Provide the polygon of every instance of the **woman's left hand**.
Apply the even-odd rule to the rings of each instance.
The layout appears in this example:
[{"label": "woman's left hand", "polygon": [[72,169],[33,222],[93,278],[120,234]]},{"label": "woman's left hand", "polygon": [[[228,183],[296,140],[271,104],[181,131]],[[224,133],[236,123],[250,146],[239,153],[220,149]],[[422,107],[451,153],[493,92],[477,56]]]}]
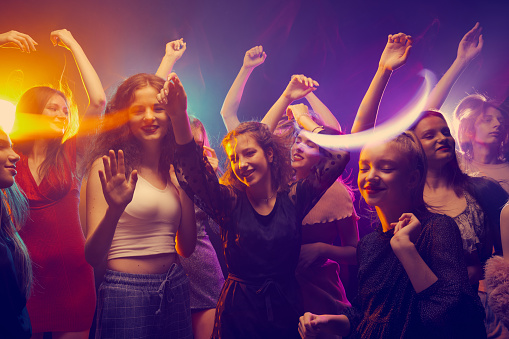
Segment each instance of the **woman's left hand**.
[{"label": "woman's left hand", "polygon": [[183,86],[175,72],[173,72],[168,75],[168,79],[165,83],[159,94],[157,94],[157,100],[162,104],[166,105],[166,112],[170,118],[173,116],[178,116],[187,111],[187,96]]},{"label": "woman's left hand", "polygon": [[301,249],[300,254],[298,266],[302,269],[306,269],[320,257],[322,253],[322,244],[321,242],[317,242],[315,243],[301,245]]},{"label": "woman's left hand", "polygon": [[394,235],[391,241],[391,245],[393,245],[393,241],[408,241],[414,244],[417,240],[422,230],[420,221],[416,217],[413,213],[404,213],[399,219],[398,223],[391,223],[391,226],[394,226]]}]

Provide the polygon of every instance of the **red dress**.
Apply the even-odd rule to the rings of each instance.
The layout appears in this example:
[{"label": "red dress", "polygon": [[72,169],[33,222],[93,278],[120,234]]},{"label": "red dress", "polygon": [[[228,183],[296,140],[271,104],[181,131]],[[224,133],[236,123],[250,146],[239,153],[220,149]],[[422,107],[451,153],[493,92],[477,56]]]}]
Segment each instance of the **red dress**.
[{"label": "red dress", "polygon": [[30,216],[20,234],[28,249],[33,263],[34,280],[32,294],[27,303],[27,307],[32,325],[33,333],[48,332],[76,332],[90,329],[94,313],[96,300],[93,271],[92,267],[85,261],[84,252],[85,239],[81,228],[78,210],[80,186],[80,180],[71,174],[76,172],[76,139],[69,139],[64,146],[71,164],[66,172],[64,188],[55,188],[52,183],[56,184],[56,173],[48,173],[38,187],[29,169],[27,156],[20,154],[21,159],[18,163],[16,181],[24,191],[29,201],[30,209]]}]

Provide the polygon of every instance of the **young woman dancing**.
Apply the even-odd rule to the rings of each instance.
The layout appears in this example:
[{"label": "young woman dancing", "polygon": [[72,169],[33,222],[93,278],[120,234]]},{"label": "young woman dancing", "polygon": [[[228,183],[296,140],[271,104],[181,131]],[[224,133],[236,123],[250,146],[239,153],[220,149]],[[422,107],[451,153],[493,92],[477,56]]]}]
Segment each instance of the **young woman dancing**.
[{"label": "young woman dancing", "polygon": [[413,133],[407,131],[392,141],[365,146],[360,154],[358,182],[360,192],[368,204],[375,207],[379,220],[379,225],[376,231],[363,237],[358,245],[357,252],[359,267],[359,290],[352,307],[347,309],[344,315],[317,315],[308,312],[300,318],[299,331],[303,338],[310,338],[323,331],[356,338],[485,338],[482,306],[470,286],[464,261],[460,234],[453,220],[447,216],[429,213],[423,200],[427,161],[419,142]]},{"label": "young woman dancing", "polygon": [[105,118],[113,117],[116,123],[113,129],[102,131],[98,138],[92,157],[110,152],[93,163],[87,185],[87,224],[88,234],[85,250],[87,261],[95,267],[107,260],[107,270],[103,282],[99,288],[96,338],[123,337],[150,338],[192,338],[188,279],[179,262],[178,254],[187,257],[193,252],[196,241],[196,228],[193,203],[180,188],[171,168],[175,143],[168,114],[174,107],[159,103],[156,96],[163,87],[165,81],[152,74],[137,74],[124,81],[119,87],[107,107]]},{"label": "young woman dancing", "polygon": [[301,242],[301,226],[303,218],[341,173],[350,157],[347,152],[328,153],[309,177],[287,186],[291,176],[290,155],[289,149],[282,139],[272,134],[264,124],[253,122],[242,123],[225,137],[223,144],[229,159],[226,172],[220,184],[212,168],[204,158],[202,149],[195,146],[186,110],[187,104],[186,94],[177,76],[171,73],[169,79],[160,95],[160,100],[180,103],[178,109],[172,110],[171,118],[177,144],[176,163],[176,172],[181,184],[189,195],[195,197],[200,207],[216,221],[221,228],[229,274],[222,291],[217,308],[213,338],[290,338],[299,336],[294,325],[298,321],[299,301],[299,291],[295,276]]},{"label": "young woman dancing", "polygon": [[[34,286],[32,294],[27,304],[34,334],[33,338],[42,338],[44,332],[53,332],[53,338],[87,338],[92,321],[95,308],[95,293],[92,267],[85,261],[84,252],[85,239],[80,224],[78,209],[81,176],[78,170],[83,143],[82,133],[77,132],[80,120],[85,115],[101,115],[105,102],[105,96],[100,80],[81,47],[68,30],[53,31],[49,36],[54,45],[69,49],[73,54],[90,101],[85,111],[75,112],[70,107],[69,99],[61,92],[49,87],[35,87],[28,90],[21,97],[16,108],[17,119],[29,119],[32,125],[44,123],[44,136],[37,135],[38,139],[20,139],[15,145],[15,149],[20,155],[21,159],[18,164],[18,183],[27,196],[30,208],[30,216],[20,234],[27,247],[33,262]],[[36,44],[29,36],[20,33],[11,39],[31,48]],[[21,124],[21,133],[26,125]]]}]

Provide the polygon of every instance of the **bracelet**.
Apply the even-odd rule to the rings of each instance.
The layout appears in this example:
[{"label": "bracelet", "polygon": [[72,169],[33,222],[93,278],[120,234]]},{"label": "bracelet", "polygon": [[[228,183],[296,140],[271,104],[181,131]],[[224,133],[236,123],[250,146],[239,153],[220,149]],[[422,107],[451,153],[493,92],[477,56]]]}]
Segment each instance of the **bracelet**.
[{"label": "bracelet", "polygon": [[318,126],[314,128],[311,132],[314,133],[316,129],[320,128],[323,129],[323,126]]}]

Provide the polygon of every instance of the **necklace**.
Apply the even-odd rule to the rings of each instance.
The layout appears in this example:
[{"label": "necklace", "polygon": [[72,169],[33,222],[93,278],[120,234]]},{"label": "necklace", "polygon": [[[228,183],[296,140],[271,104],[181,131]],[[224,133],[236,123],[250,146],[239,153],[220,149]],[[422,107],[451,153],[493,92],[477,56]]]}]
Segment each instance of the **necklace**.
[{"label": "necklace", "polygon": [[268,204],[271,199],[277,195],[277,191],[275,191],[272,195],[266,198],[255,198],[251,196],[251,200],[252,199],[256,201],[266,202],[264,203]]}]

